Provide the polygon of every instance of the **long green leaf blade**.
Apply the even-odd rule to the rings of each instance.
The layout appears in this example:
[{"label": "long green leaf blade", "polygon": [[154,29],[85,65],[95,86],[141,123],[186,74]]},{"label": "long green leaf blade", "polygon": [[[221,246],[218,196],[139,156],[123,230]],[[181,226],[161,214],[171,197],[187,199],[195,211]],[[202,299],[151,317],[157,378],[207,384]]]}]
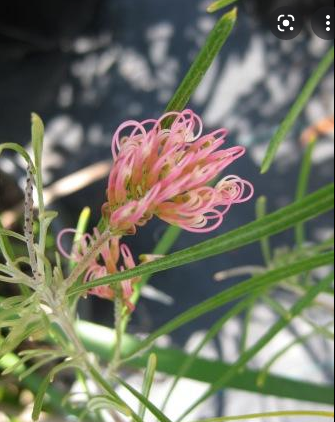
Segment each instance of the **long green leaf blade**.
[{"label": "long green leaf blade", "polygon": [[235,8],[221,18],[209,35],[204,46],[201,50],[184,79],[171,100],[167,107],[167,111],[180,111],[184,109],[193,93],[199,85],[210,66],[227,40],[233,29],[237,18],[237,11]]},{"label": "long green leaf blade", "polygon": [[225,417],[209,419],[203,420],[198,422],[231,422],[236,421],[247,420],[247,421],[256,419],[263,420],[263,418],[276,418],[299,417],[319,417],[330,418],[334,419],[334,412],[318,411],[283,411],[281,412],[271,412],[256,414],[236,416],[234,417]]},{"label": "long green leaf blade", "polygon": [[0,144],[0,155],[5,150],[10,150],[14,151],[20,155],[22,156],[22,157],[27,163],[33,171],[35,174],[35,168],[31,159],[29,155],[23,147],[18,144],[14,143],[3,143],[5,144]]},{"label": "long green leaf blade", "polygon": [[334,273],[331,273],[330,275],[309,289],[305,296],[294,305],[289,312],[292,318],[282,318],[276,323],[272,327],[257,343],[243,354],[229,372],[225,373],[221,379],[211,386],[205,394],[201,397],[188,409],[184,413],[178,420],[178,422],[182,421],[190,413],[201,404],[214,394],[223,388],[227,384],[228,380],[233,378],[239,371],[243,370],[248,363],[253,358],[268,344],[286,327],[290,324],[292,320],[302,313],[305,309],[309,307],[319,294],[327,290],[334,280]]},{"label": "long green leaf blade", "polygon": [[78,287],[74,287],[69,290],[69,294],[79,294],[98,286],[118,283],[123,280],[154,273],[176,267],[230,251],[252,243],[265,237],[279,233],[290,228],[303,221],[307,221],[334,208],[334,183],[306,197],[302,200],[292,204],[257,221],[248,224],[226,234],[217,237],[211,240],[200,243],[197,245],[172,254],[156,261],[110,276],[101,279]]},{"label": "long green leaf blade", "polygon": [[[313,139],[308,145],[304,154],[303,160],[299,176],[297,189],[296,196],[296,200],[302,200],[306,195],[308,190],[308,186],[311,169],[312,163],[312,158],[313,152],[315,148],[316,143],[316,139]],[[304,244],[305,240],[304,223],[298,223],[295,229],[296,241],[298,248],[302,248]]]},{"label": "long green leaf blade", "polygon": [[334,61],[334,47],[330,49],[330,50],[321,61],[317,68],[309,79],[286,117],[280,126],[278,130],[272,139],[266,153],[261,169],[262,174],[266,173],[270,168],[273,161],[280,146],[300,115],[319,84],[327,72]]},{"label": "long green leaf blade", "polygon": [[161,336],[172,332],[191,321],[226,304],[251,294],[255,295],[259,292],[263,292],[264,288],[268,288],[276,283],[280,281],[305,272],[310,271],[316,268],[331,265],[334,259],[334,252],[331,252],[302,260],[268,272],[263,275],[256,276],[231,288],[226,290],[210,299],[192,308],[169,322],[142,341],[140,347],[133,353],[135,354],[151,345],[157,339]]},{"label": "long green leaf blade", "polygon": [[124,387],[135,397],[161,422],[171,422],[171,420],[167,417],[154,405],[145,397],[140,393],[136,391],[133,387],[120,378],[114,378]]},{"label": "long green leaf blade", "polygon": [[[157,357],[154,353],[149,356],[148,364],[145,375],[144,380],[142,394],[146,399],[149,399],[150,394],[154,381],[155,374],[157,367]],[[139,417],[143,420],[144,420],[146,411],[146,406],[142,403],[140,407],[139,413]]]},{"label": "long green leaf blade", "polygon": [[[320,403],[329,405],[333,405],[334,401],[334,386],[328,385],[315,384],[281,377],[276,375],[269,374],[267,380],[261,389],[258,385],[258,381],[261,371],[246,369],[243,373],[239,373],[232,379],[227,382],[228,387],[240,390],[267,395],[298,400],[306,402]],[[80,337],[88,351],[95,353],[102,359],[108,362],[112,353],[114,335],[112,329],[84,321],[77,321],[77,330]],[[198,357],[184,375],[185,378],[191,379],[202,383],[213,384],[218,381],[220,375],[229,372],[233,366],[219,360],[210,360]],[[158,359],[157,371],[169,375],[173,376],[180,371],[189,360],[191,356],[177,349],[152,347],[152,352],[156,354]],[[141,341],[130,335],[124,335],[123,349],[124,355],[128,354],[131,350],[137,349]],[[134,368],[146,368],[148,359],[147,353],[133,359],[126,364]]]},{"label": "long green leaf blade", "polygon": [[237,2],[237,0],[218,0],[213,3],[207,8],[207,12],[212,13],[213,13],[228,6]]},{"label": "long green leaf blade", "polygon": [[35,398],[33,410],[32,415],[32,420],[34,421],[38,421],[42,410],[45,396],[48,388],[51,381],[51,376],[49,373],[43,380],[40,385],[38,391],[38,392]]}]

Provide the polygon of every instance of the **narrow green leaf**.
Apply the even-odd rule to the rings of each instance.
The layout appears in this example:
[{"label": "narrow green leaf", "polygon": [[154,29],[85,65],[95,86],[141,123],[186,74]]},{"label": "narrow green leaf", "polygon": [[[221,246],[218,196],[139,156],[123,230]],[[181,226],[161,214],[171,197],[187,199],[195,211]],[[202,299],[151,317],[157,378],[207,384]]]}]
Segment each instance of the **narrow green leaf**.
[{"label": "narrow green leaf", "polygon": [[128,417],[131,416],[132,413],[128,406],[115,399],[110,396],[96,396],[89,400],[87,404],[88,410],[92,412],[95,412],[99,410],[108,409],[112,409]]},{"label": "narrow green leaf", "polygon": [[3,255],[7,263],[8,262],[13,262],[15,259],[15,255],[12,247],[11,244],[8,239],[7,236],[2,234],[2,230],[4,230],[1,221],[1,217],[0,220],[0,251]]},{"label": "narrow green leaf", "polygon": [[257,419],[263,420],[265,418],[276,418],[299,417],[319,417],[330,418],[334,419],[334,412],[318,411],[283,411],[281,412],[273,412],[254,414],[248,415],[244,415],[232,417],[224,417],[209,419],[202,420],[197,422],[230,422],[244,420],[248,420],[246,421]]},{"label": "narrow green leaf", "polygon": [[[270,244],[270,240],[268,236],[265,236],[260,240],[262,253],[264,261],[267,266],[269,266],[272,260],[271,248]],[[262,197],[259,197],[256,203],[256,216],[257,220],[260,220],[266,216],[267,212],[267,198],[264,196],[260,196]]]},{"label": "narrow green leaf", "polygon": [[5,150],[11,150],[16,152],[20,155],[22,156],[22,157],[27,163],[30,166],[34,173],[36,172],[35,168],[31,159],[29,155],[23,147],[18,144],[14,143],[3,143],[5,144],[0,144],[0,155]]},{"label": "narrow green leaf", "polygon": [[47,376],[43,380],[39,386],[37,394],[35,398],[32,414],[32,419],[34,422],[39,420],[46,394],[47,394],[49,385],[53,382],[55,376],[60,372],[66,369],[75,367],[75,363],[66,361],[53,368]]},{"label": "narrow green leaf", "polygon": [[334,259],[334,251],[328,253],[302,260],[268,272],[263,275],[256,276],[231,288],[226,290],[194,307],[172,320],[142,341],[139,348],[132,353],[135,354],[151,345],[156,340],[163,335],[169,334],[187,323],[228,303],[246,296],[250,294],[254,295],[275,284],[282,280],[287,279],[291,277],[316,268],[331,265]]},{"label": "narrow green leaf", "polygon": [[180,369],[176,374],[174,381],[165,399],[162,408],[163,412],[166,408],[168,403],[173,393],[179,382],[188,372],[192,367],[196,361],[200,353],[203,349],[222,329],[225,324],[233,318],[240,314],[246,308],[250,306],[250,300],[246,300],[240,302],[234,307],[229,311],[218,321],[210,328],[205,336],[201,341],[194,351],[194,352],[189,355],[188,359],[186,359],[184,364],[180,368]]},{"label": "narrow green leaf", "polygon": [[[307,334],[294,339],[294,340],[287,345],[276,353],[266,364],[263,369],[258,380],[258,384],[261,388],[265,383],[266,379],[267,378],[269,374],[271,369],[274,365],[277,362],[282,358],[292,349],[296,346],[304,343],[312,337],[318,334],[318,330],[313,330]],[[329,325],[324,327],[326,330]]]},{"label": "narrow green leaf", "polygon": [[191,96],[199,85],[207,71],[220,51],[222,47],[227,40],[233,29],[237,18],[237,9],[234,9],[221,18],[209,35],[204,46],[195,60],[167,107],[167,111],[182,111],[187,104]]},{"label": "narrow green leaf", "polygon": [[[157,357],[154,353],[149,356],[148,364],[144,378],[142,394],[146,399],[149,399],[150,394],[154,381],[155,374],[157,366]],[[146,411],[146,406],[142,403],[140,406],[139,413],[139,417],[144,420]]]},{"label": "narrow green leaf", "polygon": [[119,385],[120,384],[124,387],[146,407],[160,422],[171,422],[171,420],[167,417],[153,404],[145,397],[122,379],[117,377],[114,378],[118,381]]},{"label": "narrow green leaf", "polygon": [[176,267],[230,251],[252,243],[265,237],[279,233],[294,226],[299,222],[305,221],[309,220],[334,208],[334,185],[332,184],[308,196],[304,199],[268,215],[260,220],[250,223],[226,234],[217,237],[209,241],[202,242],[197,245],[172,254],[156,261],[110,276],[101,279],[81,286],[75,287],[69,289],[69,294],[79,294],[98,286],[105,285],[116,284],[123,280],[154,273]]},{"label": "narrow green leaf", "polygon": [[[80,241],[81,237],[86,233],[89,222],[91,215],[91,211],[89,207],[85,207],[82,211],[79,217],[77,225],[76,232],[75,237],[74,235],[73,245],[76,245],[78,241]],[[69,268],[70,266],[70,270],[73,270],[76,265],[75,261],[70,261]]]},{"label": "narrow green leaf", "polygon": [[193,405],[188,408],[178,420],[180,422],[189,414],[201,404],[214,394],[222,389],[227,383],[231,379],[240,371],[244,369],[249,362],[285,328],[290,324],[292,320],[302,313],[305,309],[309,307],[318,295],[327,289],[334,282],[334,273],[331,273],[330,275],[309,289],[305,296],[294,305],[289,312],[291,316],[290,319],[283,317],[269,329],[265,335],[252,347],[243,354],[232,368],[231,370],[224,374],[222,378],[212,385]]},{"label": "narrow green leaf", "polygon": [[334,61],[334,47],[330,49],[330,50],[321,61],[317,68],[307,82],[285,119],[272,139],[268,148],[262,165],[261,172],[263,174],[269,170],[278,150],[280,146],[302,112],[321,81],[331,66]]},{"label": "narrow green leaf", "polygon": [[35,166],[37,168],[41,168],[42,162],[43,143],[44,137],[44,127],[43,123],[41,119],[37,114],[33,113],[32,113],[31,117],[32,127],[32,145],[34,154]]},{"label": "narrow green leaf", "polygon": [[0,228],[0,236],[2,236],[11,237],[16,239],[20,241],[25,243],[26,241],[25,237],[17,233],[10,230],[7,230]]},{"label": "narrow green leaf", "polygon": [[[244,372],[237,373],[235,377],[231,379],[227,382],[227,387],[250,392],[273,396],[298,400],[306,402],[320,403],[330,405],[334,405],[334,385],[325,385],[289,379],[275,375],[270,374],[264,386],[260,389],[256,383],[260,375],[260,371],[252,370],[247,368]],[[81,320],[77,322],[77,330],[82,342],[87,350],[98,355],[104,361],[109,362],[114,344],[114,333],[112,329]],[[220,360],[210,360],[197,357],[192,365],[183,376],[186,378],[211,385],[217,382],[221,375],[230,371],[233,365],[225,363]],[[191,356],[182,351],[171,348],[163,348],[153,347],[151,351],[157,355],[157,371],[172,376],[180,372]],[[123,354],[128,355],[139,347],[141,340],[126,334],[123,343]],[[137,369],[147,367],[148,357],[147,353],[135,358],[127,362],[127,366]]]},{"label": "narrow green leaf", "polygon": [[51,376],[49,373],[43,380],[40,385],[38,389],[38,392],[35,398],[32,416],[32,420],[35,421],[39,421],[40,416],[43,406],[45,396],[50,383],[51,383]]},{"label": "narrow green leaf", "polygon": [[237,2],[237,0],[218,0],[213,3],[207,8],[207,12],[212,13],[213,13],[230,5]]},{"label": "narrow green leaf", "polygon": [[[306,195],[308,190],[309,178],[311,170],[312,162],[312,157],[315,147],[316,143],[316,139],[309,143],[304,154],[303,161],[301,167],[298,183],[296,195],[296,200],[302,200]],[[295,228],[296,243],[298,248],[301,249],[305,243],[305,239],[304,224],[299,222]]]}]

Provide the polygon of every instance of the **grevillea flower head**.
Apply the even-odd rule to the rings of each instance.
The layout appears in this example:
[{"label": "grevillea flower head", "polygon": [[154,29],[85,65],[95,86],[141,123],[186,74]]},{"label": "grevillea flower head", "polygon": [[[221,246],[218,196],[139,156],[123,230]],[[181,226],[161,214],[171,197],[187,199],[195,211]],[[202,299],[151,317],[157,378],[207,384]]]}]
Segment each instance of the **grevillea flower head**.
[{"label": "grevillea flower head", "polygon": [[[120,244],[119,237],[112,237],[109,241],[105,243],[99,256],[91,262],[87,270],[84,278],[84,282],[90,282],[121,271],[135,267],[135,263],[131,251],[125,244]],[[66,229],[59,233],[57,241],[58,248],[64,257],[77,263],[80,263],[88,252],[94,245],[101,236],[99,231],[95,227],[93,237],[89,234],[84,234],[74,246],[71,255],[66,252],[62,245],[62,239],[65,234],[75,234],[77,230],[71,229]],[[133,285],[139,281],[139,278],[132,279],[121,281],[122,294],[124,302],[130,312],[134,311],[134,306],[130,300],[134,292]],[[89,291],[89,294],[97,296],[104,299],[111,300],[115,299],[115,292],[109,285],[105,285],[96,287]],[[123,262],[118,266],[121,257]]]},{"label": "grevillea flower head", "polygon": [[[227,135],[227,129],[220,129],[208,134],[203,134],[203,125],[200,117],[190,110],[168,113],[157,120],[147,120],[142,122],[128,121],[120,126],[113,137],[112,148],[114,163],[110,174],[107,195],[108,201],[102,207],[104,217],[108,220],[112,231],[118,234],[134,233],[137,226],[142,226],[155,215],[167,222],[193,232],[208,232],[217,228],[222,222],[225,215],[233,205],[247,201],[253,196],[253,185],[237,176],[226,176],[212,187],[207,185],[232,163],[245,154],[245,148],[238,146],[225,149],[220,149],[225,142]],[[170,120],[173,122],[167,130],[163,124]]]}]

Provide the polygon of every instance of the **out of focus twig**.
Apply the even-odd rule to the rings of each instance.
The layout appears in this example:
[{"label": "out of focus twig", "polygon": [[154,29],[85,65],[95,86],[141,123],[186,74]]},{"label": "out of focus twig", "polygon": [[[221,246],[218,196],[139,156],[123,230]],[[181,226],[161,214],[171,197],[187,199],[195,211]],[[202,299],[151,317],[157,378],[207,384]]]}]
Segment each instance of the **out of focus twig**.
[{"label": "out of focus twig", "polygon": [[[49,206],[58,199],[68,196],[83,189],[92,184],[106,177],[110,170],[111,164],[110,160],[106,161],[102,161],[87,167],[76,172],[59,180],[45,189],[44,190],[45,205]],[[24,209],[24,203],[22,202],[15,207],[7,211],[3,212],[1,217],[2,225],[7,229],[14,225],[23,213]]]}]

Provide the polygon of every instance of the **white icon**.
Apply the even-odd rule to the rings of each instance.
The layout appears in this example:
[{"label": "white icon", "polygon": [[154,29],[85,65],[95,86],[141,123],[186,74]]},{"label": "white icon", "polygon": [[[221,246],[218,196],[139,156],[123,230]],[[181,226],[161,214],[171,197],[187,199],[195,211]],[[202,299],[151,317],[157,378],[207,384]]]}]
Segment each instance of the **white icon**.
[{"label": "white icon", "polygon": [[286,32],[286,30],[294,31],[294,28],[293,23],[294,23],[296,19],[295,18],[292,14],[288,14],[288,15],[283,14],[278,17],[278,21],[279,23],[277,27],[280,32]]},{"label": "white icon", "polygon": [[331,20],[331,16],[329,15],[326,16],[327,21],[327,23],[326,21],[327,26],[326,30],[329,32],[331,31],[330,24],[331,26],[330,18]]}]

